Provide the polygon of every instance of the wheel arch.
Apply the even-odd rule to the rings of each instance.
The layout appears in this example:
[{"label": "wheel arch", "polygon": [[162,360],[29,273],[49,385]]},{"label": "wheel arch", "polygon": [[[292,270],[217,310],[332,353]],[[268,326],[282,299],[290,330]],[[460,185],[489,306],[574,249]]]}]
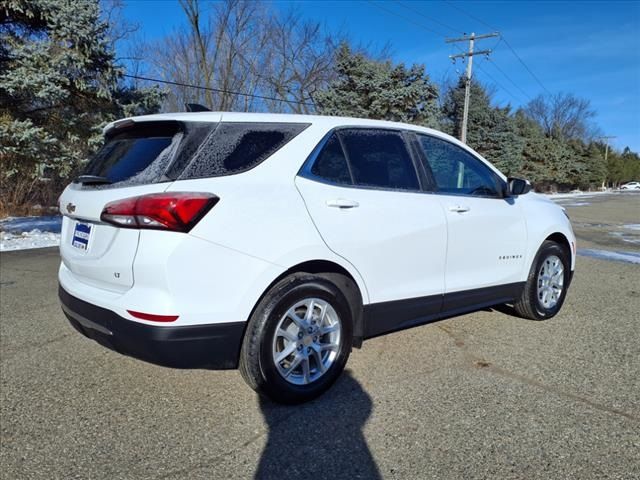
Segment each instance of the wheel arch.
[{"label": "wheel arch", "polygon": [[572,279],[575,266],[576,257],[575,244],[575,240],[571,241],[564,233],[560,232],[554,232],[546,237],[545,241],[551,241],[557,244],[568,254],[571,271],[569,274],[569,284],[567,284],[567,289]]},{"label": "wheel arch", "polygon": [[335,284],[343,293],[347,299],[351,308],[353,324],[353,346],[357,348],[361,347],[364,336],[363,307],[366,300],[366,293],[360,285],[357,278],[343,266],[333,261],[317,259],[302,262],[292,266],[283,272],[268,285],[255,303],[249,316],[253,315],[255,310],[269,290],[284,278],[291,275],[298,274],[310,274],[319,276],[328,280]]},{"label": "wheel arch", "polygon": [[556,226],[534,234],[527,248],[527,260],[524,265],[523,272],[523,279],[527,279],[526,278],[539,250],[545,241],[552,241],[562,247],[566,252],[570,260],[572,272],[575,267],[575,238],[570,229],[566,229],[561,226]]},{"label": "wheel arch", "polygon": [[573,254],[570,241],[563,233],[559,232],[554,232],[546,237],[544,241],[552,241],[560,245],[564,249],[565,249],[570,258],[574,255]]}]

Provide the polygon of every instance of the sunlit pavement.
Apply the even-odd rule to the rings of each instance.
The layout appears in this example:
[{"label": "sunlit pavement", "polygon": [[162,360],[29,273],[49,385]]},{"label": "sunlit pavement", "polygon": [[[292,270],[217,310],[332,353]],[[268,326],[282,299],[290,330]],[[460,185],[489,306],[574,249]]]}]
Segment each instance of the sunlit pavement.
[{"label": "sunlit pavement", "polygon": [[[140,362],[107,350],[74,332],[61,314],[57,299],[57,249],[43,249],[0,254],[1,345],[1,459],[3,478],[149,478],[439,478],[640,478],[640,360],[640,265],[579,257],[575,278],[561,315],[547,322],[526,321],[495,311],[471,314],[368,341],[350,357],[348,371],[328,394],[303,407],[283,407],[259,400],[235,371],[218,372],[169,370]],[[604,215],[610,223],[633,224],[628,218],[618,218],[607,202],[589,217],[588,206],[567,207],[574,222],[599,223]],[[592,240],[582,240],[589,248],[609,248]]]}]

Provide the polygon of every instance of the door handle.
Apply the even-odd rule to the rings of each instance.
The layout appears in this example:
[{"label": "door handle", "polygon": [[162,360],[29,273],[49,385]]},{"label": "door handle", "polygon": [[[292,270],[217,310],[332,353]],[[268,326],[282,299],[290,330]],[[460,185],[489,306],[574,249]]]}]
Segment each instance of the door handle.
[{"label": "door handle", "polygon": [[463,213],[471,211],[469,206],[463,206],[457,205],[455,206],[451,206],[449,207],[449,211],[459,213]]},{"label": "door handle", "polygon": [[327,200],[326,204],[330,207],[338,208],[343,209],[347,209],[354,208],[359,206],[358,202],[353,200],[347,199],[338,198],[338,199]]}]

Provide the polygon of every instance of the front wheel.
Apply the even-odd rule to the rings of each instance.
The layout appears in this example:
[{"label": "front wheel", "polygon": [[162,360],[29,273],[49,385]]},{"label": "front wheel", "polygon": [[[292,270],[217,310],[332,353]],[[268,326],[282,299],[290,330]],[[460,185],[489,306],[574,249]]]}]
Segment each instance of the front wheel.
[{"label": "front wheel", "polygon": [[352,327],[351,310],[346,298],[336,285],[324,278],[306,274],[294,274],[275,285],[265,296],[256,308],[248,324],[240,357],[240,371],[246,382],[259,393],[277,402],[290,404],[308,401],[318,396],[330,387],[343,370],[351,350],[352,338]]},{"label": "front wheel", "polygon": [[560,244],[550,241],[544,241],[534,260],[521,296],[514,305],[516,312],[522,317],[534,320],[543,320],[551,318],[558,313],[564,301],[571,277],[571,267],[570,254]]}]

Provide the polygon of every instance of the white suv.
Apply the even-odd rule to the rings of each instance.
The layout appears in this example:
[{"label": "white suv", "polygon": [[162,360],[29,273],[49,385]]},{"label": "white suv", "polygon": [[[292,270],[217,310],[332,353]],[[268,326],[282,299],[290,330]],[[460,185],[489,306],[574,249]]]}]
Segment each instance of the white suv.
[{"label": "white suv", "polygon": [[59,281],[63,309],[75,329],[113,350],[158,364],[181,368],[240,369],[249,386],[279,402],[294,403],[312,399],[327,389],[342,371],[352,348],[375,336],[495,305],[510,304],[521,317],[546,320],[559,312],[570,283],[575,260],[575,237],[563,208],[533,193],[525,180],[507,178],[470,148],[441,132],[406,124],[348,118],[284,115],[200,112],[152,115],[114,122],[105,128],[105,145],[89,163],[85,174],[67,187],[59,200],[63,219]]},{"label": "white suv", "polygon": [[633,181],[622,185],[620,187],[621,190],[640,190],[640,182],[637,182]]}]

